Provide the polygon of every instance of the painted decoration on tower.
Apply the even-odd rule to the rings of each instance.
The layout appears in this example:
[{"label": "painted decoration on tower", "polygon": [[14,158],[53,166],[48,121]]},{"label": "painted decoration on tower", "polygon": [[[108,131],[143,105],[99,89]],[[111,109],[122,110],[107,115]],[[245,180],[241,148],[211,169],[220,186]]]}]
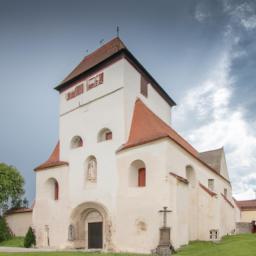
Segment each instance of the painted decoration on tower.
[{"label": "painted decoration on tower", "polygon": [[104,77],[103,72],[93,77],[88,80],[87,81],[87,90],[89,90],[103,83],[103,81]]},{"label": "painted decoration on tower", "polygon": [[81,84],[77,86],[71,91],[66,94],[66,100],[68,100],[72,99],[76,97],[84,92],[84,86],[85,85]]},{"label": "painted decoration on tower", "polygon": [[102,72],[98,74],[92,77],[91,77],[85,81],[86,82],[78,85],[73,89],[67,93],[66,94],[66,99],[67,101],[72,99],[84,93],[85,89],[84,88],[84,84],[86,85],[86,89],[87,91],[92,89],[96,87],[101,84],[103,84],[104,80],[104,73]]}]

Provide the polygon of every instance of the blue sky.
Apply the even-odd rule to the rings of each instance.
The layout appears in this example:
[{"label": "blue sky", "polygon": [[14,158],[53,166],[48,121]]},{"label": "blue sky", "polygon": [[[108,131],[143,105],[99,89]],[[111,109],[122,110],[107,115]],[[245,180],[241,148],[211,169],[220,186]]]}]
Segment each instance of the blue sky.
[{"label": "blue sky", "polygon": [[0,88],[1,92],[0,111],[1,120],[0,133],[0,161],[16,166],[25,178],[27,196],[32,202],[35,192],[35,176],[33,168],[48,158],[58,139],[58,93],[52,89],[79,63],[83,57],[100,46],[100,39],[107,41],[116,36],[116,25],[120,26],[120,36],[129,49],[178,104],[173,113],[173,126],[200,151],[224,146],[234,193],[238,199],[253,198],[256,187],[256,119],[255,115],[256,101],[256,1],[207,0],[197,1],[174,0],[142,1],[90,1],[84,0],[64,1],[26,1],[0,0]]}]

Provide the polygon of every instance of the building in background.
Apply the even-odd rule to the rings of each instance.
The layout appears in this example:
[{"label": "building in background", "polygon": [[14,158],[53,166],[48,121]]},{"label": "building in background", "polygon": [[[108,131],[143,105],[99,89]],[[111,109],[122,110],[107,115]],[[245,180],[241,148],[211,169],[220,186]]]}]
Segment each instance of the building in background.
[{"label": "building in background", "polygon": [[18,208],[20,209],[16,209],[10,210],[5,213],[5,217],[9,227],[11,231],[15,236],[19,236],[24,237],[26,234],[30,226],[31,228],[32,224],[32,215],[33,209],[31,208]]},{"label": "building in background", "polygon": [[252,221],[256,221],[256,199],[252,200],[250,200],[236,201],[237,205],[240,209],[241,213],[241,222],[247,222],[251,223]]}]

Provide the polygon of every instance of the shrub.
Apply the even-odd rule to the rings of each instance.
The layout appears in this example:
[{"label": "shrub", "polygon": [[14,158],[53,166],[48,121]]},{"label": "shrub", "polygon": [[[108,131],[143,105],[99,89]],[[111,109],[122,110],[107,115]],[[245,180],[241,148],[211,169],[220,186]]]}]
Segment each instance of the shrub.
[{"label": "shrub", "polygon": [[0,216],[0,242],[11,239],[13,236],[11,231],[4,217],[2,216]]},{"label": "shrub", "polygon": [[36,240],[35,235],[31,227],[30,226],[26,234],[24,241],[24,247],[29,248],[33,245],[35,246],[36,244]]}]

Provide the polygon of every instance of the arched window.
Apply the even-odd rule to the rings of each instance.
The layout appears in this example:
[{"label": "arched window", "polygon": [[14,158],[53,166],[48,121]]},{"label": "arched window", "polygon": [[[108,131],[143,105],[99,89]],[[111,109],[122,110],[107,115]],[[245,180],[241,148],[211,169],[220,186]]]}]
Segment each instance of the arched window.
[{"label": "arched window", "polygon": [[112,140],[112,132],[111,130],[107,128],[103,128],[98,134],[98,142],[100,142],[108,140]]},{"label": "arched window", "polygon": [[46,191],[45,195],[48,199],[57,200],[55,201],[59,200],[59,185],[56,179],[55,178],[51,178],[47,180],[46,185]]},{"label": "arched window", "polygon": [[145,163],[141,160],[136,160],[130,165],[129,176],[129,182],[130,186],[137,187],[145,187],[146,185],[146,168]]},{"label": "arched window", "polygon": [[54,186],[54,200],[58,200],[59,198],[59,186],[57,181],[55,181]]},{"label": "arched window", "polygon": [[83,141],[81,137],[79,136],[74,136],[71,141],[71,145],[69,146],[73,149],[76,148],[84,146],[83,145]]},{"label": "arched window", "polygon": [[146,170],[145,168],[142,168],[138,169],[138,185],[139,187],[143,187],[146,186]]},{"label": "arched window", "polygon": [[187,165],[189,166],[186,166],[186,177],[188,181],[190,186],[193,187],[195,187],[196,181],[195,171],[194,170],[192,166],[191,165]]}]

